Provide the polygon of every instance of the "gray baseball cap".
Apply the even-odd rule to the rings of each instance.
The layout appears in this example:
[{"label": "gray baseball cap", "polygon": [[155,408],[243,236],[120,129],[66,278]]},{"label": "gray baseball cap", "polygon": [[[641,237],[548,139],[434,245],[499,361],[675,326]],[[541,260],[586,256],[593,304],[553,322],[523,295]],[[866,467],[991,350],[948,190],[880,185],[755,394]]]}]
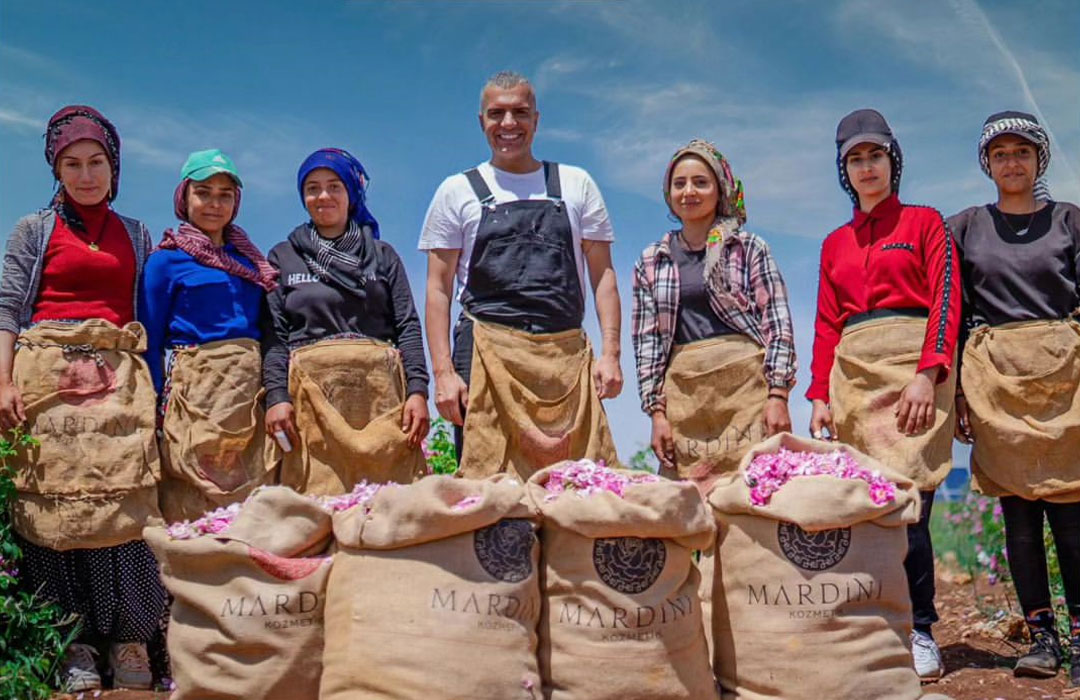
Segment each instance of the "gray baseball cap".
[{"label": "gray baseball cap", "polygon": [[844,158],[851,149],[861,143],[872,143],[886,147],[894,141],[894,135],[886,120],[878,111],[871,109],[860,109],[850,113],[841,120],[837,128],[836,141],[840,157]]}]

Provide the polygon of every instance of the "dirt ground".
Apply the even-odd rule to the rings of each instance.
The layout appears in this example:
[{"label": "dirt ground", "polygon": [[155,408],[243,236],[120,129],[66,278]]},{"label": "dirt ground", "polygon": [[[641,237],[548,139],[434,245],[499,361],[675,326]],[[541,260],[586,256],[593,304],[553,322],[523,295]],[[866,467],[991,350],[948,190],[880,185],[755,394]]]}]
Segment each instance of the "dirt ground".
[{"label": "dirt ground", "polygon": [[[1048,700],[1062,698],[1080,698],[1080,689],[1068,689],[1067,675],[1064,670],[1053,680],[1014,679],[1011,669],[1019,652],[1027,648],[1022,621],[1017,615],[989,621],[976,604],[971,579],[965,574],[954,574],[939,566],[937,601],[941,621],[934,628],[935,637],[943,650],[947,674],[941,681],[923,686],[927,693],[940,693],[958,700]],[[125,691],[106,691],[97,696],[91,693],[57,696],[66,700],[167,700],[168,693]],[[984,579],[974,583],[974,592],[987,610],[1004,608],[1004,589],[1000,586],[989,586]]]}]

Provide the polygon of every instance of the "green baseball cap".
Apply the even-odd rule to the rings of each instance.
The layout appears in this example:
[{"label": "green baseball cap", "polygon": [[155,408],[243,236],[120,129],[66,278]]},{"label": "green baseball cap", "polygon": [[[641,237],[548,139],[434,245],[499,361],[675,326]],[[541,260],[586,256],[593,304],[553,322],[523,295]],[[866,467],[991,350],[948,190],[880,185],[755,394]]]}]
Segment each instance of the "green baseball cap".
[{"label": "green baseball cap", "polygon": [[238,187],[243,187],[242,181],[232,160],[219,149],[209,149],[190,153],[181,170],[181,178],[196,181],[203,181],[219,173],[224,173],[233,178]]}]

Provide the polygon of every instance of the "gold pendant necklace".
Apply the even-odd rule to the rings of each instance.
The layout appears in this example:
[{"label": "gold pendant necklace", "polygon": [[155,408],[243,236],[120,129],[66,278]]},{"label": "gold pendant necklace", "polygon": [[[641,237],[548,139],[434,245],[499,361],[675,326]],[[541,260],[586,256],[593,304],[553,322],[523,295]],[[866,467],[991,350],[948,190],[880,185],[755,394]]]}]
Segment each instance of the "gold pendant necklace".
[{"label": "gold pendant necklace", "polygon": [[90,251],[96,252],[100,250],[99,245],[95,242],[92,242],[87,244]]}]

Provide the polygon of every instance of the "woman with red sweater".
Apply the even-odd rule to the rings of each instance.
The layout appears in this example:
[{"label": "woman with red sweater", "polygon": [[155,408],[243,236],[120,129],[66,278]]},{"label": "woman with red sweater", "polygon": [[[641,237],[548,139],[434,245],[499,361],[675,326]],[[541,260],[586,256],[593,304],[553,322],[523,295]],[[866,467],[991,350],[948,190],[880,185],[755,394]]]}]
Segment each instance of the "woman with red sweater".
[{"label": "woman with red sweater", "polygon": [[811,431],[815,438],[829,437],[848,443],[915,481],[923,495],[919,522],[908,527],[909,551],[904,563],[913,607],[912,643],[916,670],[924,680],[942,676],[942,657],[931,635],[931,626],[938,618],[934,604],[934,563],[928,523],[935,489],[951,469],[951,441],[954,428],[953,397],[955,382],[953,366],[961,312],[961,288],[955,246],[940,214],[932,208],[902,204],[898,197],[902,168],[902,151],[882,114],[865,108],[844,116],[837,129],[837,161],[840,183],[855,204],[853,218],[828,236],[822,247],[811,386],[806,395],[813,403]]},{"label": "woman with red sweater", "polygon": [[141,222],[115,214],[110,205],[118,191],[120,141],[114,126],[93,108],[69,105],[51,117],[45,136],[45,156],[60,186],[49,207],[20,219],[8,240],[0,286],[0,430],[22,427],[40,440],[40,446],[12,458],[17,495],[10,514],[23,554],[20,583],[81,618],[80,636],[68,651],[63,672],[67,691],[100,689],[102,683],[94,656],[105,650],[115,687],[148,688],[152,682],[145,642],[155,634],[166,602],[155,559],[141,537],[142,527],[157,516],[158,458],[153,430],[154,393],[142,354],[146,337],[136,318],[138,279],[151,246],[148,231]]}]

